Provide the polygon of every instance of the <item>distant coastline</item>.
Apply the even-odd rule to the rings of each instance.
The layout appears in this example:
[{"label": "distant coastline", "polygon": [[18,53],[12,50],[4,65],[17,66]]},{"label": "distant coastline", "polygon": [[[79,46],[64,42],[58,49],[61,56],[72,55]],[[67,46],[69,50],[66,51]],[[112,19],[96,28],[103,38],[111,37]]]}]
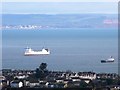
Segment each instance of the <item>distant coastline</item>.
[{"label": "distant coastline", "polygon": [[[55,27],[45,26],[37,25],[39,26],[35,25],[18,25],[16,26],[10,25],[8,26],[0,26],[0,30],[16,30],[14,29],[19,30],[35,30],[48,29],[55,29],[66,28],[70,28],[68,27]],[[82,27],[72,27],[75,28],[117,28],[115,27],[92,27],[88,26],[84,26]]]},{"label": "distant coastline", "polygon": [[42,29],[46,28],[44,29],[48,29],[55,28],[53,29],[66,28],[116,28],[118,26],[118,22],[117,18],[118,19],[116,14],[58,14],[54,15],[50,14],[51,15],[45,14],[3,14],[2,17],[2,26],[1,24],[0,29],[6,29],[10,30],[8,29],[26,30],[33,30],[31,29],[37,30]]}]

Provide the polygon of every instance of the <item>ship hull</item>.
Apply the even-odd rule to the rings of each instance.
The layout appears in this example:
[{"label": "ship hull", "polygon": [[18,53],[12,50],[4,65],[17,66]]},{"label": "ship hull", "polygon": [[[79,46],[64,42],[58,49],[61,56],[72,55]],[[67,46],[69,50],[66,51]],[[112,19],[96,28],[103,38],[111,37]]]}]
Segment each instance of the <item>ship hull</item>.
[{"label": "ship hull", "polygon": [[23,55],[27,56],[31,56],[44,55],[49,55],[51,53],[26,53]]},{"label": "ship hull", "polygon": [[115,62],[113,61],[101,60],[101,63],[104,63]]},{"label": "ship hull", "polygon": [[33,56],[44,55],[50,55],[48,54],[24,54],[24,56]]}]

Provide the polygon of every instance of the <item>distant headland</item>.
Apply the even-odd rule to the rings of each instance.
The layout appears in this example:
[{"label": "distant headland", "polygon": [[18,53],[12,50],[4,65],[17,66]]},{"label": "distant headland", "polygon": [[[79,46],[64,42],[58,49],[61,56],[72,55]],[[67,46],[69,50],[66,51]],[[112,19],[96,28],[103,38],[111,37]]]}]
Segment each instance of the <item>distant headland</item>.
[{"label": "distant headland", "polygon": [[117,27],[118,23],[118,19],[116,14],[58,14],[54,15],[50,14],[51,15],[47,14],[3,14],[2,17],[2,26],[1,24],[0,29],[8,29],[12,30],[10,29],[25,30],[30,30],[34,29],[37,30],[41,29],[62,28],[113,28]]}]

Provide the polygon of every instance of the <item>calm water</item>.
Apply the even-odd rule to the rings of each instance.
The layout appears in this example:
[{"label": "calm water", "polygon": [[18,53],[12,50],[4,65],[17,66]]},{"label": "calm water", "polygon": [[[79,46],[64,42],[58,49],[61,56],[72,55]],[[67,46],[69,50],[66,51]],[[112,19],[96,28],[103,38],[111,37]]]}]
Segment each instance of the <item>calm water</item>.
[{"label": "calm water", "polygon": [[[118,61],[117,56],[118,52],[117,35],[117,29],[44,29],[42,30],[4,30],[3,33],[3,68],[20,69],[33,69],[37,68],[40,64],[40,63],[44,62],[48,64],[48,69],[51,70],[60,70],[85,71],[105,72],[117,72],[117,67]],[[32,48],[35,50],[41,50],[43,47],[48,48],[51,50],[51,54],[46,56],[24,56],[24,51],[27,46]],[[115,63],[105,63],[103,64],[99,61],[104,58],[108,58],[111,54],[115,59]]]}]

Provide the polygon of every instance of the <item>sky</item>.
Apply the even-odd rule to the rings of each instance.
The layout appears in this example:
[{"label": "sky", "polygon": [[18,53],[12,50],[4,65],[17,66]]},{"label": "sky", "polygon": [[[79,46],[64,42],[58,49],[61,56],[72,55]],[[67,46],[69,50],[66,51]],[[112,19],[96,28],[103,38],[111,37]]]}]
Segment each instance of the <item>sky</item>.
[{"label": "sky", "polygon": [[[86,0],[83,3],[82,1],[84,0],[79,0],[79,3],[78,0],[74,0],[74,3],[73,0],[71,0],[69,3],[67,0],[63,0],[60,2],[60,0],[58,0],[59,2],[54,2],[54,0],[53,1],[53,2],[50,0],[51,1],[45,0],[47,2],[43,2],[40,0],[42,2],[32,2],[33,1],[31,0],[31,2],[9,2],[7,0],[3,2],[2,3],[2,12],[0,12],[0,13],[5,14],[73,14],[90,13],[106,13],[104,14],[117,13],[118,11],[118,2],[116,2],[112,0],[109,1],[111,2],[106,2],[109,0],[104,0],[104,2],[98,2],[97,0],[90,2],[89,2]],[[14,1],[16,0],[11,0]]]},{"label": "sky", "polygon": [[29,2],[27,1],[32,2],[118,2],[120,0],[0,0],[0,1],[5,2]]}]

